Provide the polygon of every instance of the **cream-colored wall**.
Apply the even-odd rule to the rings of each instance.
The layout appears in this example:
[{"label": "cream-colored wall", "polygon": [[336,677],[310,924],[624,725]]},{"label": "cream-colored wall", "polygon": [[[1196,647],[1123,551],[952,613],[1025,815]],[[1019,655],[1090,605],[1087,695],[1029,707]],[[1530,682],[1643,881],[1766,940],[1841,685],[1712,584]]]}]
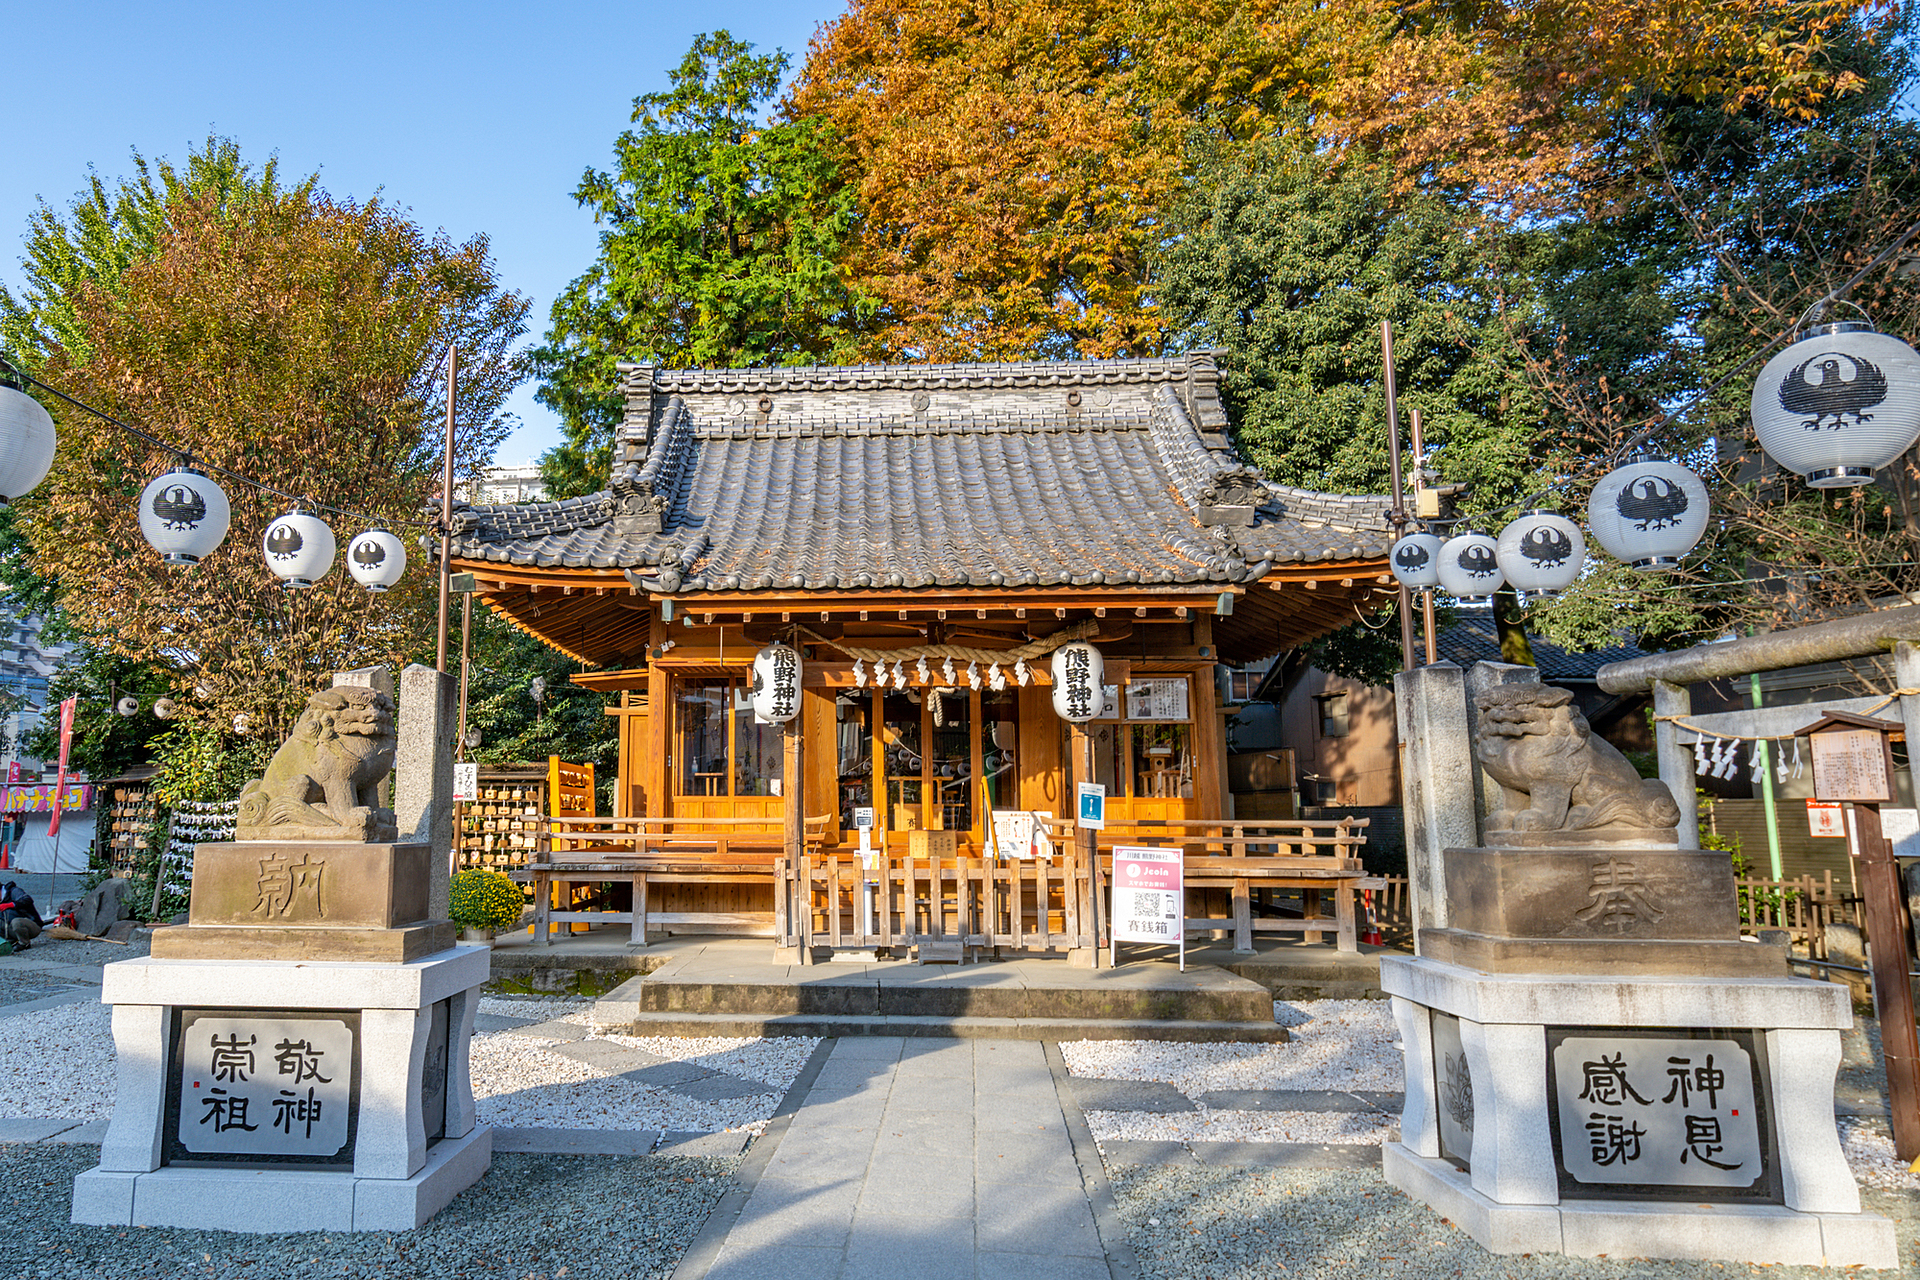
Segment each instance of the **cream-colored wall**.
[{"label": "cream-colored wall", "polygon": [[[1364,806],[1388,806],[1400,804],[1398,757],[1393,695],[1390,687],[1373,687],[1311,668],[1295,685],[1281,705],[1283,743],[1295,751],[1299,775],[1313,773],[1336,780],[1336,804]],[[1317,697],[1346,693],[1350,732],[1344,737],[1322,737]],[[1302,783],[1302,804],[1312,803],[1310,789]]]}]

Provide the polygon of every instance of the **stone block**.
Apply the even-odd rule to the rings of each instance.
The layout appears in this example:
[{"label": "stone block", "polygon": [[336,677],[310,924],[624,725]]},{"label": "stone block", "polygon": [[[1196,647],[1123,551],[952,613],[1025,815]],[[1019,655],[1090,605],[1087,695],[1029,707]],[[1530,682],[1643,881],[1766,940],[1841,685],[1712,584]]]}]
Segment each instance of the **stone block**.
[{"label": "stone block", "polygon": [[1860,1267],[1877,1269],[1898,1270],[1901,1265],[1896,1229],[1891,1220],[1876,1214],[1819,1214],[1826,1266],[1834,1268]]},{"label": "stone block", "polygon": [[1441,852],[1445,847],[1478,845],[1478,818],[1470,782],[1478,775],[1472,756],[1465,674],[1457,665],[1443,661],[1394,676],[1398,739],[1403,746],[1402,792],[1407,828],[1407,850],[1411,914],[1416,929],[1444,927],[1448,922]]},{"label": "stone block", "polygon": [[128,914],[125,898],[128,881],[118,878],[110,878],[85,893],[77,900],[74,910],[77,931],[90,936],[98,936],[105,933],[108,928]]},{"label": "stone block", "polygon": [[102,972],[102,1001],[112,1004],[248,1008],[368,1008],[416,1009],[463,993],[488,981],[490,950],[483,947],[455,947],[418,962],[378,964],[326,961],[316,962],[138,958],[107,965]]},{"label": "stone block", "polygon": [[309,928],[391,929],[428,921],[427,883],[431,848],[423,842],[372,844],[342,842],[262,840],[198,845],[195,850],[189,926],[266,926],[280,929]]},{"label": "stone block", "polygon": [[141,1174],[103,1170],[97,1166],[76,1176],[70,1220],[76,1224],[107,1226],[133,1226],[135,1189]]},{"label": "stone block", "polygon": [[193,925],[156,931],[150,953],[157,958],[181,960],[209,959],[325,961],[401,964],[425,959],[455,946],[457,932],[449,922],[418,923],[404,928],[289,928]]},{"label": "stone block", "polygon": [[1436,961],[1495,974],[1553,975],[1695,975],[1731,978],[1785,978],[1790,972],[1784,948],[1741,941],[1702,941],[1510,938],[1450,928],[1420,931],[1420,954]]},{"label": "stone block", "polygon": [[1765,1032],[1766,1057],[1775,1109],[1774,1130],[1781,1168],[1783,1197],[1788,1207],[1805,1212],[1856,1214],[1861,1210],[1857,1184],[1842,1150],[1835,1121],[1834,1090],[1842,1053],[1838,1030],[1784,1029]]},{"label": "stone block", "polygon": [[398,741],[394,774],[395,814],[401,838],[431,845],[428,892],[428,918],[441,919],[446,917],[452,831],[452,776],[456,719],[457,681],[454,676],[414,663],[401,671],[398,713]]},{"label": "stone block", "polygon": [[108,926],[103,935],[110,941],[123,943],[129,941],[139,928],[138,923],[130,919],[122,919]]},{"label": "stone block", "polygon": [[1716,1205],[1691,1202],[1666,1203],[1581,1201],[1562,1204],[1560,1214],[1565,1253],[1574,1256],[1593,1256],[1695,1259],[1809,1266],[1822,1266],[1824,1247],[1819,1217],[1769,1205]]},{"label": "stone block", "polygon": [[171,1166],[139,1176],[135,1189],[132,1220],[134,1226],[167,1226],[209,1230],[270,1233],[353,1229],[356,1179],[350,1173],[268,1170],[235,1170]]},{"label": "stone block", "polygon": [[1503,938],[1617,941],[1655,939],[1738,941],[1740,935],[1730,858],[1723,852],[1641,847],[1567,848],[1562,833],[1559,848],[1448,848],[1444,853],[1449,928]]},{"label": "stone block", "polygon": [[[167,1067],[171,1050],[171,1021],[165,1001],[141,1002],[113,1002],[111,1020],[115,1046],[116,1098],[114,1112],[102,1144],[100,1169],[114,1173],[143,1173],[160,1167]],[[103,972],[103,978],[121,966],[109,964]]]},{"label": "stone block", "polygon": [[1382,1175],[1387,1182],[1454,1223],[1490,1252],[1503,1255],[1563,1252],[1560,1209],[1553,1206],[1509,1206],[1495,1204],[1472,1188],[1467,1175],[1446,1161],[1415,1156],[1400,1143],[1388,1141],[1381,1148]]},{"label": "stone block", "polygon": [[353,1185],[351,1231],[403,1231],[418,1228],[447,1206],[455,1196],[478,1181],[492,1164],[492,1130],[482,1125],[464,1138],[439,1142],[429,1151],[424,1168],[407,1180],[357,1178]]}]

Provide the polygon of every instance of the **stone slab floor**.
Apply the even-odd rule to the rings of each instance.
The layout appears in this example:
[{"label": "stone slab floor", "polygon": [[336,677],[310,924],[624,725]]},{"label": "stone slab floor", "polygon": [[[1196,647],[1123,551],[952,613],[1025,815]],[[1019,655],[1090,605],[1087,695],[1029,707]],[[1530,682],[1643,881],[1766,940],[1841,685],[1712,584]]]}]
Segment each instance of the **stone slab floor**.
[{"label": "stone slab floor", "polygon": [[712,1280],[1106,1280],[1110,1272],[1042,1044],[985,1040],[922,1040],[878,1037],[840,1039],[818,1074],[705,1275]]}]

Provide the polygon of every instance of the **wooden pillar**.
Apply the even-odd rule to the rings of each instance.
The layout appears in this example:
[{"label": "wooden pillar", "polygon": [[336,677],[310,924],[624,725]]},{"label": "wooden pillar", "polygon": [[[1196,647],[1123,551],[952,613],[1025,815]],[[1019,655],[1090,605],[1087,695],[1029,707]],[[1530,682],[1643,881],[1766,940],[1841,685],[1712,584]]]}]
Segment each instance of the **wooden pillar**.
[{"label": "wooden pillar", "polygon": [[[1076,821],[1074,837],[1080,864],[1085,867],[1086,883],[1079,892],[1084,896],[1082,905],[1083,921],[1082,935],[1087,944],[1084,961],[1089,967],[1097,969],[1100,951],[1099,871],[1096,832],[1077,825],[1077,786],[1068,788],[1068,812]],[[1069,729],[1073,753],[1075,782],[1091,780],[1094,776],[1092,739],[1084,725],[1075,724]],[[1075,959],[1081,958],[1076,950]]]},{"label": "wooden pillar", "polygon": [[1917,1035],[1912,990],[1908,976],[1907,931],[1901,899],[1898,864],[1883,833],[1879,803],[1854,803],[1853,809],[1862,897],[1862,912],[1869,941],[1874,1005],[1883,1040],[1882,1052],[1887,1081],[1890,1123],[1897,1159],[1904,1163],[1920,1161],[1920,1039]]},{"label": "wooden pillar", "polygon": [[[783,769],[782,782],[784,822],[784,852],[791,866],[804,868],[805,846],[804,713],[787,721],[783,727]],[[798,963],[811,964],[811,949],[808,940],[811,911],[811,891],[803,875],[794,909],[802,913]]]}]

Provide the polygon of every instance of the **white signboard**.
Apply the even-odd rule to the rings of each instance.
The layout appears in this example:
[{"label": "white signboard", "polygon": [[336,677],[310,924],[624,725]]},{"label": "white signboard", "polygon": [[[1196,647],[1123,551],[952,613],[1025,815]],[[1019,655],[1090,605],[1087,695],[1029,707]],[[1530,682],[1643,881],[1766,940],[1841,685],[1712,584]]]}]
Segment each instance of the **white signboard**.
[{"label": "white signboard", "polygon": [[477,800],[479,796],[477,773],[478,765],[472,762],[456,762],[453,767],[453,801],[458,802],[468,802]]},{"label": "white signboard", "polygon": [[1110,937],[1114,945],[1121,941],[1179,944],[1181,951],[1181,966],[1184,970],[1184,919],[1183,850],[1122,846],[1114,848],[1112,869]]},{"label": "white signboard", "polygon": [[1733,1039],[1677,1039],[1601,1034],[1565,1037],[1553,1051],[1562,1167],[1575,1181],[1591,1185],[1749,1189],[1766,1175],[1751,1055]]},{"label": "white signboard", "polygon": [[1081,829],[1104,830],[1105,792],[1104,784],[1090,783],[1078,783],[1077,788],[1077,823]]},{"label": "white signboard", "polygon": [[1884,735],[1874,730],[1822,731],[1810,736],[1815,796],[1819,799],[1833,801],[1883,802],[1894,799],[1887,767],[1887,752]]},{"label": "white signboard", "polygon": [[1837,801],[1826,802],[1814,800],[1806,801],[1811,837],[1835,837],[1844,838],[1847,834],[1843,806]]},{"label": "white signboard", "polygon": [[1184,677],[1129,680],[1126,691],[1127,719],[1131,721],[1185,721],[1189,718],[1188,683]]},{"label": "white signboard", "polygon": [[1006,859],[1028,859],[1034,855],[1035,816],[1030,810],[991,810],[993,837],[993,854]]},{"label": "white signboard", "polygon": [[177,1138],[182,1148],[199,1158],[289,1157],[313,1161],[352,1160],[349,1141],[353,1095],[354,1029],[341,1019],[236,1013],[183,1017]]}]

